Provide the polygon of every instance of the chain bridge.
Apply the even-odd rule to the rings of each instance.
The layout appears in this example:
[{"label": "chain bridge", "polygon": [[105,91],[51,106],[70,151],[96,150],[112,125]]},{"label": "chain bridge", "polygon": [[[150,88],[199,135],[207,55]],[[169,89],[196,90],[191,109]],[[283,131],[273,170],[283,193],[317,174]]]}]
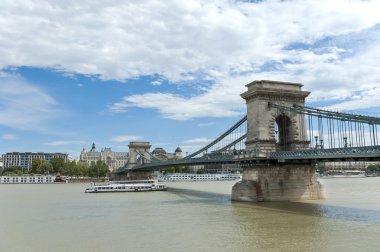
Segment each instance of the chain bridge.
[{"label": "chain bridge", "polygon": [[248,90],[240,96],[247,101],[247,115],[243,117],[235,124],[213,141],[197,151],[181,159],[161,160],[149,152],[150,144],[129,144],[131,161],[124,167],[115,172],[114,176],[121,178],[124,175],[132,173],[148,174],[152,171],[171,166],[201,165],[212,164],[239,164],[243,169],[243,179],[234,186],[232,192],[232,200],[245,201],[318,199],[323,198],[321,186],[315,178],[315,164],[319,162],[350,161],[380,161],[380,147],[378,141],[378,129],[380,125],[380,118],[371,116],[324,110],[305,106],[305,99],[311,92],[302,91],[302,84],[295,83],[261,80],[252,82],[247,85]]}]

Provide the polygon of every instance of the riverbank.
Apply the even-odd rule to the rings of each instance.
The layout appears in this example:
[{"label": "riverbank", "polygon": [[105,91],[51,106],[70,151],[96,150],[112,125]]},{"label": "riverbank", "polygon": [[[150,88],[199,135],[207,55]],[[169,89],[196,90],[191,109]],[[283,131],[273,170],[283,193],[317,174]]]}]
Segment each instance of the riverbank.
[{"label": "riverbank", "polygon": [[108,179],[104,178],[74,178],[76,179],[71,178],[66,180],[69,182],[67,183],[105,183],[109,181]]}]

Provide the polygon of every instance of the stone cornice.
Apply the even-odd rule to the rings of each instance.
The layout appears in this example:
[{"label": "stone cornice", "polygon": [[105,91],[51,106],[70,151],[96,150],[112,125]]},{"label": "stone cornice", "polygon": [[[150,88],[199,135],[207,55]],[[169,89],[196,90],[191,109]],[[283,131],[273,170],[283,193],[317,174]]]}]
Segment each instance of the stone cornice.
[{"label": "stone cornice", "polygon": [[301,83],[285,82],[281,81],[263,80],[256,80],[246,85],[246,87],[250,88],[252,86],[261,86],[266,84],[275,85],[284,85],[296,87],[301,88],[303,85]]},{"label": "stone cornice", "polygon": [[310,92],[304,91],[296,91],[282,90],[280,89],[276,90],[264,88],[259,88],[261,89],[256,89],[247,91],[242,94],[241,93],[241,97],[247,101],[254,99],[277,101],[293,101],[304,102],[306,97],[310,94]]}]

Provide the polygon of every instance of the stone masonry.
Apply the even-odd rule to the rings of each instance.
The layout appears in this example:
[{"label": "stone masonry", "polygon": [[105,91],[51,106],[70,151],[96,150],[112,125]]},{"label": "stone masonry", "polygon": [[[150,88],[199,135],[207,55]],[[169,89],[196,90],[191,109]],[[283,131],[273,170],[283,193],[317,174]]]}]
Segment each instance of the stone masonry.
[{"label": "stone masonry", "polygon": [[[262,80],[253,82],[246,85],[248,90],[240,96],[246,100],[247,106],[247,131],[246,150],[253,152],[258,159],[268,159],[273,152],[280,151],[288,151],[308,148],[307,135],[304,116],[297,115],[287,112],[283,112],[270,106],[270,102],[289,107],[291,107],[295,104],[303,107],[306,97],[311,93],[301,90],[302,84],[294,83]],[[268,165],[247,167],[243,171],[243,177],[241,181],[234,185],[232,192],[232,200],[239,201],[290,201],[320,199],[323,198],[322,189],[315,177],[315,167],[311,164],[294,164],[268,163]],[[275,130],[275,124],[277,124],[278,131]]]}]

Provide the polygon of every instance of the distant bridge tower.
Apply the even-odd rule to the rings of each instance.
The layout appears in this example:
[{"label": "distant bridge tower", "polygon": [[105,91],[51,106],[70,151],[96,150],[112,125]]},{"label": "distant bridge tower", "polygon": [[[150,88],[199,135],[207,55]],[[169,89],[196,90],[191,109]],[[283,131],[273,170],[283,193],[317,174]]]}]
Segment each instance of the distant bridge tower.
[{"label": "distant bridge tower", "polygon": [[285,151],[300,149],[304,149],[308,147],[306,128],[304,116],[293,113],[282,112],[277,109],[270,107],[268,103],[274,103],[290,107],[294,104],[304,107],[305,99],[311,92],[301,91],[302,84],[297,83],[281,82],[275,81],[261,80],[259,81],[254,81],[246,85],[249,89],[240,96],[245,99],[247,104],[247,132],[246,149],[254,151],[257,157],[261,157],[268,158],[272,152],[279,151]]},{"label": "distant bridge tower", "polygon": [[149,159],[150,157],[149,151],[151,146],[149,142],[130,142],[128,146],[129,148],[128,168],[131,168],[138,164],[142,164],[142,163],[146,162],[145,158]]},{"label": "distant bridge tower", "polygon": [[110,180],[113,181],[130,180],[134,180],[149,179],[152,175],[152,171],[130,171],[129,169],[137,165],[142,164],[145,162],[149,162],[150,156],[149,151],[151,146],[149,142],[130,142],[128,146],[129,148],[128,162],[126,165],[128,169],[125,173],[121,173],[113,172],[110,175]]},{"label": "distant bridge tower", "polygon": [[232,200],[241,201],[291,201],[317,199],[323,198],[321,186],[317,181],[315,177],[315,166],[311,163],[292,163],[278,162],[270,159],[271,153],[278,151],[288,151],[308,148],[307,134],[304,115],[296,113],[283,112],[270,106],[270,103],[273,103],[290,107],[294,105],[304,106],[305,98],[311,93],[301,90],[302,85],[298,83],[293,83],[262,80],[260,81],[255,81],[247,85],[248,90],[240,96],[247,101],[247,132],[246,149],[253,152],[253,157],[267,161],[266,165],[257,165],[253,164],[243,169],[243,176],[242,180],[234,185],[232,191]]}]

